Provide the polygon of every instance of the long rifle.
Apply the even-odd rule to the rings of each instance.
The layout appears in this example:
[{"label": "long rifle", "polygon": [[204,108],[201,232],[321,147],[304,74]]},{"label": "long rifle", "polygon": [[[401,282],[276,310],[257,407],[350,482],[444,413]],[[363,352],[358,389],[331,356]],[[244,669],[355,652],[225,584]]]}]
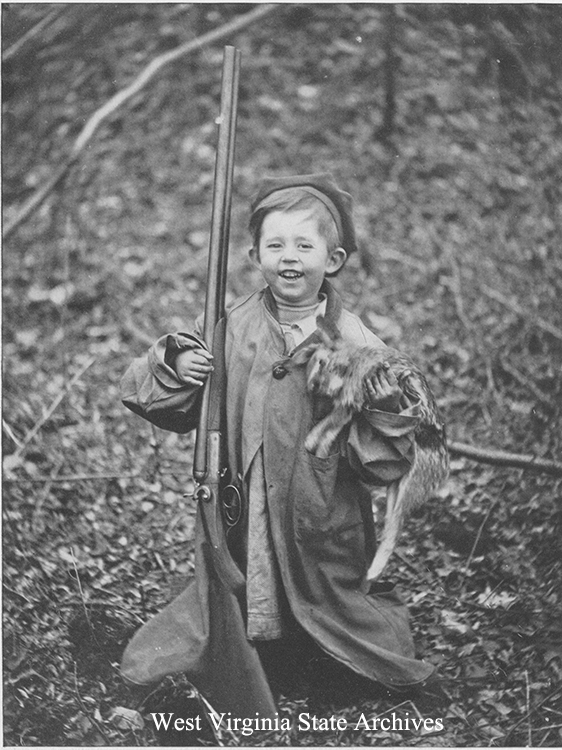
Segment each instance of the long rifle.
[{"label": "long rifle", "polygon": [[239,74],[241,52],[232,46],[225,46],[224,52],[217,152],[216,156],[204,326],[204,339],[214,358],[214,369],[204,387],[195,448],[193,474],[197,487],[194,498],[199,502],[206,536],[210,544],[216,571],[225,586],[235,593],[241,593],[245,584],[244,576],[232,557],[227,546],[225,521],[235,521],[240,512],[239,496],[234,488],[230,487],[226,490],[223,486],[227,470],[225,459],[224,430],[225,366],[224,360],[225,296],[229,238]]}]

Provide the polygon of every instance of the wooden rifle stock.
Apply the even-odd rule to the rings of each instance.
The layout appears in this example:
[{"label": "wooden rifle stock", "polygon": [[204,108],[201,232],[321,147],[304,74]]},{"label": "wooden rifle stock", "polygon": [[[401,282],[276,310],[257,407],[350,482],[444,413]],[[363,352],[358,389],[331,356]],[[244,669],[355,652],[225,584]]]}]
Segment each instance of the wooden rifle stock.
[{"label": "wooden rifle stock", "polygon": [[226,275],[227,271],[236,120],[241,51],[231,46],[225,46],[224,52],[217,152],[216,156],[204,326],[204,339],[214,358],[214,370],[204,385],[194,456],[193,475],[197,486],[195,497],[199,503],[206,536],[211,546],[216,571],[225,586],[235,593],[243,591],[245,583],[244,576],[230,554],[227,545],[221,496],[221,486],[226,470],[223,424],[225,389],[224,343]]}]

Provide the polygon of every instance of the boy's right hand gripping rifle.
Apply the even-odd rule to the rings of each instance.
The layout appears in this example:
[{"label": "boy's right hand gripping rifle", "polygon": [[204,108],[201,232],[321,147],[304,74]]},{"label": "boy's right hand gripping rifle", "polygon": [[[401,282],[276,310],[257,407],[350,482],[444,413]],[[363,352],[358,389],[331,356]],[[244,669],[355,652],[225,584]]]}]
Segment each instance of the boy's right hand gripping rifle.
[{"label": "boy's right hand gripping rifle", "polygon": [[195,497],[199,504],[206,537],[211,547],[216,572],[224,585],[234,593],[239,594],[244,590],[245,580],[244,575],[232,557],[227,545],[226,527],[235,525],[239,521],[242,510],[240,493],[236,487],[227,484],[228,469],[226,459],[225,432],[225,388],[226,384],[224,354],[225,328],[225,297],[228,250],[238,88],[241,51],[228,45],[224,50],[220,114],[215,172],[204,325],[204,340],[213,354],[214,369],[204,387],[195,449],[193,475],[197,486]]}]

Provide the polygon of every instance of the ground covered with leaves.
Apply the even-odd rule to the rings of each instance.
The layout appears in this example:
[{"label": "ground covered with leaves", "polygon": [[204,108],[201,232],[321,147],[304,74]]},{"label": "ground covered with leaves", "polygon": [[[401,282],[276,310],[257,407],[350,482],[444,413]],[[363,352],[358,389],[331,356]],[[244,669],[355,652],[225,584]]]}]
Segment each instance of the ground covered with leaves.
[{"label": "ground covered with leaves", "polygon": [[[280,715],[295,720],[300,711],[346,719],[348,728],[231,733],[156,731],[150,712],[198,713],[193,691],[182,676],[166,679],[138,712],[118,673],[119,656],[134,631],[182,589],[193,570],[192,436],[165,434],[125,411],[119,400],[118,381],[130,361],[161,333],[188,327],[203,305],[222,47],[215,42],[166,68],[103,124],[62,185],[8,238],[4,246],[3,551],[4,743],[8,745],[293,745],[556,746],[562,743],[562,615],[560,599],[560,479],[550,474],[476,463],[454,453],[450,478],[435,498],[412,516],[387,575],[398,582],[409,604],[419,655],[437,665],[449,700],[437,708],[419,696],[390,696],[320,662],[280,699]],[[355,197],[360,251],[336,282],[347,304],[389,344],[402,348],[423,366],[443,412],[450,440],[560,461],[562,437],[562,258],[562,133],[559,83],[561,11],[553,6],[465,6],[453,16],[448,5],[286,5],[225,41],[243,50],[229,289],[230,299],[260,284],[247,259],[247,206],[262,174],[329,170]],[[18,4],[4,6],[4,210],[7,223],[65,157],[87,119],[156,57],[245,13],[253,6],[201,4],[64,5]],[[372,719],[391,715],[442,719],[443,728],[373,727]]]}]

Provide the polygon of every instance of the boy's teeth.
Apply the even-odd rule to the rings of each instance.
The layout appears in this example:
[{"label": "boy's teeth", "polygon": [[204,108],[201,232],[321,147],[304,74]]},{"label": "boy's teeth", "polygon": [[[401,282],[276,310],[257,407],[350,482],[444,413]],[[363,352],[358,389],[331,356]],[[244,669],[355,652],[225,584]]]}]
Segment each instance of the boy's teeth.
[{"label": "boy's teeth", "polygon": [[301,276],[301,274],[297,272],[289,271],[285,271],[287,272],[281,272],[281,276],[285,278],[297,278]]}]

